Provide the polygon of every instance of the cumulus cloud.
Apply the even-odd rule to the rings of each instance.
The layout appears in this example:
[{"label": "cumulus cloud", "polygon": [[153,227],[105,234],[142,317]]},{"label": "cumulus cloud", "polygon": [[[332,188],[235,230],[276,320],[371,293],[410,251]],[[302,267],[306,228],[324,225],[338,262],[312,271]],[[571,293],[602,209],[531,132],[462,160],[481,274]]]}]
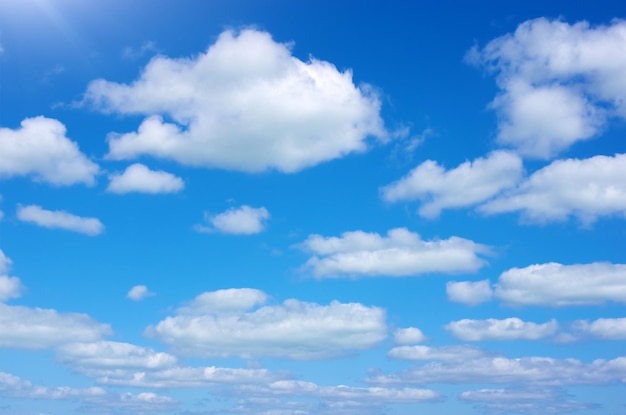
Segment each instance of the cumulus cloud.
[{"label": "cumulus cloud", "polygon": [[626,175],[626,154],[617,154],[613,156],[597,156],[586,159],[574,159],[558,160],[535,172],[516,188],[483,205],[480,210],[489,214],[520,211],[527,220],[536,222],[563,221],[572,216],[576,217],[585,224],[590,224],[600,216],[619,215],[626,217],[626,184],[623,179]]},{"label": "cumulus cloud", "polygon": [[[384,140],[388,136],[380,116],[380,102],[372,88],[366,85],[354,86],[351,71],[340,72],[330,63],[312,58],[304,62],[293,56],[288,45],[275,42],[268,33],[250,29],[239,32],[225,31],[206,52],[193,57],[173,59],[165,56],[155,56],[143,70],[139,79],[131,84],[121,84],[100,79],[91,82],[85,94],[84,101],[105,112],[148,115],[136,132],[123,134],[111,134],[108,138],[110,149],[108,157],[112,159],[130,159],[145,155],[176,160],[182,164],[252,172],[274,169],[284,172],[293,172],[367,148],[367,138],[371,136]],[[163,116],[171,118],[173,122],[164,121]]]},{"label": "cumulus cloud", "polygon": [[501,357],[487,357],[457,361],[434,362],[421,366],[416,366],[392,375],[381,374],[369,377],[367,382],[377,384],[417,384],[421,385],[433,383],[504,384],[557,386],[562,385],[602,385],[620,382],[626,377],[626,357],[621,357],[611,360],[595,360],[588,364],[575,359],[558,359],[546,357],[527,357],[512,359]]},{"label": "cumulus cloud", "polygon": [[413,327],[407,328],[402,328],[395,330],[393,337],[395,343],[400,345],[413,344],[420,343],[426,339],[426,338],[420,329]]},{"label": "cumulus cloud", "polygon": [[521,178],[523,171],[521,159],[512,153],[501,151],[496,151],[483,158],[479,158],[471,162],[467,161],[453,169],[447,170],[436,162],[431,160],[425,161],[399,180],[381,189],[383,199],[390,202],[418,199],[423,202],[418,212],[422,216],[428,218],[437,218],[443,209],[472,206],[489,199],[503,190],[515,186]]},{"label": "cumulus cloud", "polygon": [[216,215],[205,214],[205,221],[212,226],[197,225],[193,228],[200,232],[218,232],[230,234],[238,234],[247,235],[261,233],[265,228],[265,223],[271,217],[268,211],[265,207],[255,208],[245,205],[238,208],[231,208],[226,211]]},{"label": "cumulus cloud", "polygon": [[584,320],[580,320],[576,321],[572,324],[572,328],[576,336],[588,337],[606,340],[626,340],[626,318],[601,318],[591,322]]},{"label": "cumulus cloud", "polygon": [[523,268],[513,268],[501,274],[496,285],[494,296],[504,302],[512,305],[557,306],[567,306],[601,304],[609,301],[626,303],[626,265],[600,262],[588,264],[564,265],[557,263],[536,264]]},{"label": "cumulus cloud", "polygon": [[184,183],[182,179],[172,174],[162,171],[157,171],[151,170],[143,164],[136,163],[129,166],[122,174],[115,174],[110,177],[110,182],[107,191],[114,193],[123,194],[133,192],[156,194],[161,193],[176,193],[184,188]]},{"label": "cumulus cloud", "polygon": [[[249,311],[244,311],[242,306],[259,304],[260,299],[253,294],[249,298],[221,301],[216,310],[202,298],[201,303],[179,309],[177,315],[168,317],[157,324],[146,329],[146,335],[157,339],[182,355],[207,357],[212,356],[238,356],[246,358],[258,356],[283,357],[294,359],[309,359],[328,358],[348,354],[354,351],[370,348],[386,338],[385,311],[376,307],[368,307],[358,303],[340,303],[335,301],[327,305],[303,302],[295,299],[286,300],[281,305],[265,306]],[[225,311],[223,305],[234,305]]]},{"label": "cumulus cloud", "polygon": [[241,313],[254,307],[265,303],[269,298],[267,294],[260,290],[248,288],[241,288],[224,289],[210,292],[205,292],[199,295],[192,301],[188,304],[178,309],[178,314],[197,315],[216,313]]},{"label": "cumulus cloud", "polygon": [[444,327],[456,338],[466,341],[514,340],[536,340],[548,337],[553,336],[558,328],[558,323],[554,319],[542,324],[530,322],[525,322],[518,318],[496,319],[491,318],[484,320],[478,320],[464,319],[450,323]]},{"label": "cumulus cloud", "polygon": [[496,79],[500,92],[490,106],[498,112],[499,124],[498,141],[502,144],[514,147],[522,154],[530,157],[549,158],[578,141],[589,139],[597,135],[605,125],[607,116],[626,117],[626,21],[614,20],[610,25],[592,27],[586,21],[571,25],[561,21],[540,18],[522,23],[515,32],[495,39],[481,49],[475,47],[468,55],[468,59],[475,64],[486,66],[491,72],[496,73]]},{"label": "cumulus cloud", "polygon": [[103,232],[105,226],[96,218],[86,217],[82,217],[74,215],[65,211],[52,211],[44,209],[37,205],[32,205],[24,206],[18,205],[17,214],[18,219],[25,222],[30,222],[43,227],[54,229],[63,229],[85,234],[91,236],[96,236]]},{"label": "cumulus cloud", "polygon": [[86,314],[72,313],[62,313],[52,309],[31,308],[22,306],[11,306],[0,303],[0,347],[7,348],[32,349],[43,349],[53,347],[73,341],[95,341],[106,335],[111,334],[111,327],[107,324],[101,324]]},{"label": "cumulus cloud", "polygon": [[81,183],[88,185],[93,185],[95,181],[94,177],[99,172],[99,167],[80,152],[78,145],[66,137],[66,127],[57,120],[40,116],[38,117],[24,119],[21,123],[21,127],[15,130],[6,128],[0,128],[0,177],[27,176],[33,177],[37,181],[47,182],[59,186]]},{"label": "cumulus cloud", "polygon": [[452,281],[446,283],[446,290],[447,296],[450,301],[464,304],[472,306],[491,300],[493,294],[489,279],[474,282],[470,281],[464,281],[460,282]]},{"label": "cumulus cloud", "polygon": [[304,269],[311,269],[314,275],[319,278],[349,276],[353,277],[366,276],[390,276],[397,277],[431,273],[450,273],[475,272],[487,263],[478,255],[489,253],[489,248],[469,240],[453,236],[445,240],[423,241],[419,234],[411,232],[404,227],[388,230],[387,236],[360,231],[346,232],[339,237],[324,237],[320,235],[310,235],[299,247],[314,254],[305,264]]},{"label": "cumulus cloud", "polygon": [[166,353],[156,352],[150,348],[146,348],[127,343],[100,340],[96,342],[69,343],[60,346],[57,350],[57,360],[62,363],[81,368],[130,369],[159,369],[170,368],[177,364],[177,359],[173,356]]},{"label": "cumulus cloud", "polygon": [[128,298],[134,301],[139,301],[149,296],[153,296],[156,294],[154,293],[149,291],[149,289],[144,285],[136,285],[131,288],[127,294],[127,298]]},{"label": "cumulus cloud", "polygon": [[399,360],[422,361],[440,361],[463,360],[483,358],[493,354],[479,348],[465,345],[457,346],[453,346],[431,347],[418,345],[412,346],[401,346],[391,349],[388,353],[388,357]]}]

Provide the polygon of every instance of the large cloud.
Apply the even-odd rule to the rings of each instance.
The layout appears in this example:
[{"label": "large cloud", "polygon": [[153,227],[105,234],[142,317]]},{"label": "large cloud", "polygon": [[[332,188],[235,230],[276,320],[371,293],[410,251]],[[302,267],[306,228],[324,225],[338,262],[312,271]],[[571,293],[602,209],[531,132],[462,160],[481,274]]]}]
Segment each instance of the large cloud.
[{"label": "large cloud", "polygon": [[515,147],[522,154],[533,157],[548,158],[567,148],[575,142],[591,138],[599,133],[605,124],[607,115],[626,117],[626,21],[614,20],[611,25],[592,27],[585,21],[572,25],[559,21],[549,21],[544,18],[523,22],[513,34],[508,34],[492,41],[482,49],[474,48],[468,55],[469,60],[477,64],[484,65],[497,74],[497,83],[501,91],[491,105],[498,113],[500,119],[498,141],[503,144]]},{"label": "large cloud", "polygon": [[375,233],[367,233],[362,231],[346,232],[339,237],[324,237],[320,235],[311,235],[299,247],[314,254],[305,265],[305,269],[309,267],[317,278],[347,276],[392,276],[397,277],[431,273],[452,273],[475,272],[487,263],[478,255],[490,252],[488,247],[466,239],[454,237],[444,240],[423,241],[419,235],[403,228],[389,230],[386,237]]},{"label": "large cloud", "polygon": [[601,304],[609,301],[626,303],[626,265],[599,262],[588,264],[563,265],[558,263],[535,264],[524,268],[513,268],[501,274],[496,285],[494,296],[506,303],[514,305],[559,306]]},{"label": "large cloud", "polygon": [[19,129],[0,128],[0,177],[23,176],[30,176],[38,181],[42,181],[57,185],[69,185],[79,183],[91,185],[95,182],[94,178],[100,168],[80,152],[78,145],[66,137],[66,127],[57,120],[40,116],[33,118],[28,118],[23,120]]},{"label": "large cloud", "polygon": [[259,304],[263,299],[257,296],[248,296],[246,291],[246,298],[239,298],[244,302],[225,300],[223,296],[215,296],[223,304],[241,304],[226,311],[219,305],[212,310],[206,298],[198,299],[190,306],[180,308],[175,316],[168,317],[157,324],[146,329],[147,335],[158,339],[179,353],[191,356],[238,356],[243,357],[268,356],[301,359],[329,358],[372,347],[384,339],[386,335],[385,312],[381,309],[360,304],[332,302],[328,305],[302,302],[294,299],[286,300],[281,305],[265,306],[246,312],[243,307]]},{"label": "large cloud", "polygon": [[27,206],[18,206],[17,215],[18,219],[25,222],[30,222],[43,227],[54,229],[63,229],[85,234],[91,236],[96,236],[103,232],[105,226],[96,218],[78,216],[65,211],[52,211],[44,209],[37,205],[29,205]]},{"label": "large cloud", "polygon": [[[252,30],[239,32],[225,31],[206,52],[193,57],[173,59],[163,56],[153,58],[136,81],[129,85],[101,80],[92,81],[85,94],[85,101],[106,112],[148,115],[136,132],[110,135],[108,139],[110,147],[109,159],[131,159],[143,155],[172,159],[184,164],[253,172],[269,169],[292,172],[366,148],[368,135],[384,139],[387,135],[379,114],[380,102],[370,86],[354,86],[351,71],[340,72],[330,63],[314,59],[304,62],[294,57],[287,45],[275,42],[268,33]],[[163,116],[174,121],[165,122]]]},{"label": "large cloud", "polygon": [[496,151],[483,158],[479,158],[471,162],[467,161],[453,169],[446,170],[434,161],[430,160],[424,162],[412,170],[403,178],[381,189],[383,199],[390,202],[420,199],[423,203],[418,212],[421,216],[429,218],[438,217],[442,209],[465,207],[474,205],[489,199],[505,189],[515,186],[522,176],[523,168],[521,160],[514,154],[502,151]]},{"label": "large cloud", "polygon": [[516,188],[485,204],[479,209],[486,213],[496,213],[521,211],[526,219],[533,221],[562,221],[574,216],[586,224],[593,222],[598,216],[617,215],[626,216],[626,154],[617,154],[613,156],[597,156],[586,159],[574,159],[558,160],[535,172]]},{"label": "large cloud", "polygon": [[454,337],[466,341],[512,340],[535,340],[555,335],[558,326],[556,320],[552,320],[548,322],[541,324],[530,322],[525,322],[518,318],[496,319],[491,318],[484,320],[478,320],[464,319],[450,323],[444,327],[451,332]]}]

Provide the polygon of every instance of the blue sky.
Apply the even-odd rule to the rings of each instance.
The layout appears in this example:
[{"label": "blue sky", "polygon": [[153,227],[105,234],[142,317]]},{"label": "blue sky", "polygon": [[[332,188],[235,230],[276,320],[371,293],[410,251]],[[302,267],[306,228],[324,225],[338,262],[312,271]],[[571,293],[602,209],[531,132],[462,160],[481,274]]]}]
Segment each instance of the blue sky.
[{"label": "blue sky", "polygon": [[626,271],[626,144],[626,9],[619,1],[489,2],[346,2],[145,1],[11,0],[0,3],[0,414],[263,414],[267,415],[545,413],[624,414]]}]

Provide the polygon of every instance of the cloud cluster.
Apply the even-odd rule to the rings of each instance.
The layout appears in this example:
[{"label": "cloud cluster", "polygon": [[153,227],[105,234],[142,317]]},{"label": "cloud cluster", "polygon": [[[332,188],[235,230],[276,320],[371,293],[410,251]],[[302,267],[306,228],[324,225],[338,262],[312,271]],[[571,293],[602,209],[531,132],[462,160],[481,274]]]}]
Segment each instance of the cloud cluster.
[{"label": "cloud cluster", "polygon": [[[189,306],[178,309],[176,315],[168,317],[157,324],[146,329],[146,334],[159,340],[181,355],[209,357],[214,356],[238,356],[246,358],[258,356],[284,357],[294,359],[312,359],[333,357],[372,347],[386,338],[385,311],[376,307],[368,307],[358,303],[340,303],[335,301],[327,305],[303,302],[295,299],[286,300],[281,305],[265,306],[248,311],[243,307],[251,308],[266,299],[247,291],[240,296],[231,291],[229,299],[223,292],[217,295],[203,294]],[[210,297],[217,298],[217,306],[211,307]]]},{"label": "cloud cluster", "polygon": [[519,153],[529,157],[548,158],[553,156],[578,141],[592,138],[602,130],[608,116],[626,117],[626,22],[617,19],[609,25],[592,27],[586,21],[571,25],[561,21],[541,18],[522,23],[513,34],[508,34],[493,40],[482,49],[473,48],[467,58],[474,63],[486,67],[495,74],[500,93],[491,104],[500,117],[498,139],[501,144],[514,147]]},{"label": "cloud cluster", "polygon": [[478,255],[489,253],[489,248],[469,240],[453,236],[445,240],[423,241],[419,235],[404,228],[396,228],[388,231],[386,236],[361,231],[345,232],[339,237],[324,237],[320,235],[310,235],[299,247],[314,254],[305,264],[304,269],[310,269],[317,278],[376,276],[388,276],[399,277],[430,273],[450,273],[475,272],[487,263]]},{"label": "cloud cluster", "polygon": [[78,145],[66,137],[66,127],[57,120],[39,116],[39,117],[23,119],[19,129],[0,128],[0,177],[29,176],[38,181],[46,182],[59,186],[63,186],[81,183],[88,185],[93,185],[95,181],[95,176],[99,171],[99,167],[80,152]]},{"label": "cloud cluster", "polygon": [[[380,103],[372,88],[366,85],[358,87],[353,84],[351,71],[340,72],[330,63],[312,58],[305,63],[293,56],[288,46],[274,41],[268,33],[250,29],[239,32],[225,31],[206,52],[193,57],[172,59],[164,56],[154,57],[143,70],[139,79],[128,85],[102,80],[91,81],[83,101],[105,112],[148,115],[136,132],[109,135],[109,159],[131,159],[144,155],[176,160],[181,164],[253,172],[274,169],[284,172],[293,172],[358,151],[365,150],[369,136],[386,139],[387,135],[380,114]],[[167,123],[162,116],[174,120]]]},{"label": "cloud cluster", "polygon": [[245,205],[238,208],[231,208],[219,214],[213,215],[205,213],[205,221],[211,225],[209,226],[197,224],[194,229],[199,232],[219,232],[229,234],[233,234],[248,235],[260,233],[265,229],[265,224],[270,217],[270,213],[265,207],[255,208]]},{"label": "cloud cluster", "polygon": [[37,205],[29,205],[27,206],[18,206],[17,213],[17,218],[22,221],[33,223],[39,226],[54,229],[62,229],[85,234],[90,236],[94,236],[98,235],[104,231],[104,226],[98,218],[82,217],[61,210],[53,211],[44,209]]}]

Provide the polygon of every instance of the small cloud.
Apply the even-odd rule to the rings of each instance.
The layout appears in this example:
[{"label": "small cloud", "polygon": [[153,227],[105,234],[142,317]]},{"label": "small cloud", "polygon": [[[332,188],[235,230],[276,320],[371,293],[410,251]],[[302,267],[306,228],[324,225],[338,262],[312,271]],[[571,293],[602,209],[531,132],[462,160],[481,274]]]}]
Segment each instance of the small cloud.
[{"label": "small cloud", "polygon": [[199,225],[195,225],[194,229],[199,232],[218,232],[232,234],[243,234],[247,235],[261,233],[265,228],[265,222],[271,217],[268,211],[265,207],[255,208],[245,205],[238,208],[231,208],[224,212],[216,215],[205,214],[205,220],[212,226]]},{"label": "small cloud", "polygon": [[134,301],[139,301],[147,297],[157,295],[154,293],[149,291],[146,285],[137,285],[133,287],[132,287],[127,294],[127,298],[128,298]]},{"label": "small cloud", "polygon": [[467,281],[458,282],[452,280],[446,284],[446,291],[448,298],[450,301],[464,304],[472,306],[492,300],[493,291],[490,285],[490,281],[487,279],[475,282]]},{"label": "small cloud", "polygon": [[423,342],[426,338],[420,329],[413,327],[408,327],[410,328],[398,329],[394,332],[394,343],[401,345],[414,344]]},{"label": "small cloud", "polygon": [[172,174],[162,171],[157,171],[151,170],[143,164],[136,163],[126,168],[123,173],[110,176],[110,183],[106,190],[109,192],[123,194],[133,192],[156,194],[161,193],[174,193],[184,189],[184,183],[182,179]]},{"label": "small cloud", "polygon": [[130,46],[123,49],[122,54],[123,57],[130,60],[134,60],[138,59],[143,56],[147,53],[151,52],[155,53],[158,52],[156,45],[153,41],[145,41],[140,47],[136,48],[130,47]]},{"label": "small cloud", "polygon": [[103,232],[104,226],[97,218],[85,217],[80,217],[64,211],[54,211],[46,210],[37,205],[22,206],[18,205],[17,216],[19,220],[26,222],[30,222],[42,227],[51,228],[63,229],[85,234],[91,236],[96,236]]}]

